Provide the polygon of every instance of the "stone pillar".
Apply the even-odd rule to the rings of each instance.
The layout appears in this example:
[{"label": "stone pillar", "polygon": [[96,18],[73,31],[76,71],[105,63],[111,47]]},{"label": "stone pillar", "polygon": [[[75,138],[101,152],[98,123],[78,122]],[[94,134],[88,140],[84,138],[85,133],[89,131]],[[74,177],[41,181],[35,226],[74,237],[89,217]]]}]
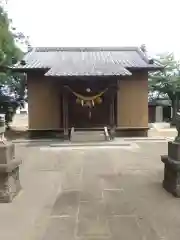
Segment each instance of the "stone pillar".
[{"label": "stone pillar", "polygon": [[166,190],[174,195],[174,196],[179,197],[180,197],[180,143],[175,141],[173,142],[168,142],[168,155],[161,156],[161,160],[164,164],[164,175],[163,186]]},{"label": "stone pillar", "polygon": [[0,142],[0,202],[11,202],[16,195],[17,195],[21,188],[19,177],[19,166],[21,163],[21,161],[15,159],[15,146],[13,143],[4,141],[6,142]]},{"label": "stone pillar", "polygon": [[155,117],[155,122],[163,122],[163,107],[161,106],[156,106]]}]

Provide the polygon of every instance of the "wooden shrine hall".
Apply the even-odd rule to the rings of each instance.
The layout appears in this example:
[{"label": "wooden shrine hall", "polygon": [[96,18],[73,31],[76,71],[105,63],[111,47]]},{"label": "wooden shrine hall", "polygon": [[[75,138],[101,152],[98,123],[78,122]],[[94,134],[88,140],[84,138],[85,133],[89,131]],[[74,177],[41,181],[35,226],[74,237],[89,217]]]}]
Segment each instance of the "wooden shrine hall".
[{"label": "wooden shrine hall", "polygon": [[106,129],[110,135],[121,136],[146,136],[148,129],[148,71],[156,71],[162,68],[151,60],[149,60],[146,56],[139,48],[133,47],[103,48],[34,48],[26,54],[23,60],[14,66],[14,71],[23,72],[27,74],[28,102],[29,132],[31,137],[51,137],[56,136],[70,140],[72,130],[78,131],[92,131]]}]

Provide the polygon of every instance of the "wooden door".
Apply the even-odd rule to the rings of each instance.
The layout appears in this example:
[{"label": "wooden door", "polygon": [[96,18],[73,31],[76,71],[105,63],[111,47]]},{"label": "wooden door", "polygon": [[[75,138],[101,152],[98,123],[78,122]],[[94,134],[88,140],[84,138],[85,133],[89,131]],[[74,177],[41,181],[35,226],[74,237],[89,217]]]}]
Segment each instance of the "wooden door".
[{"label": "wooden door", "polygon": [[[77,103],[76,99],[77,99],[75,95],[71,92],[68,96],[69,114],[69,125],[70,127],[81,128],[92,128],[108,126],[110,123],[110,103],[109,96],[108,98],[106,93],[102,97],[102,103],[98,104],[95,104],[94,107],[90,108],[83,106],[79,103]],[[87,95],[86,89],[90,86],[91,90],[92,91],[88,94],[90,95],[94,95],[102,91],[107,87],[107,83],[94,82],[94,84],[90,83],[86,81],[82,81],[80,82],[76,82],[76,84],[70,87],[73,89],[73,90],[83,95]]]},{"label": "wooden door", "polygon": [[107,100],[103,98],[103,102],[102,103],[91,108],[85,107],[80,104],[78,104],[76,103],[76,99],[74,96],[70,96],[72,97],[69,97],[69,123],[70,127],[81,128],[90,128],[103,127],[109,125],[109,121],[110,107],[109,102],[105,101]]}]

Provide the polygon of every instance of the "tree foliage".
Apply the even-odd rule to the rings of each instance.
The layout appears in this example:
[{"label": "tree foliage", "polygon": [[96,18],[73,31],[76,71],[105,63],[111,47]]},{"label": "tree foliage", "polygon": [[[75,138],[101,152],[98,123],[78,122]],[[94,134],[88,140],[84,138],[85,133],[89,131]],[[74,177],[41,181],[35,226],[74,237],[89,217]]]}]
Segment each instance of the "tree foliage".
[{"label": "tree foliage", "polygon": [[12,21],[8,17],[7,12],[4,10],[3,5],[0,5],[0,113],[5,113],[6,117],[7,125],[12,119],[12,117],[16,110],[19,105],[23,102],[25,91],[25,78],[24,74],[16,73],[10,70],[12,65],[16,63],[23,56],[23,52],[16,46],[18,42],[22,43],[24,40],[25,44],[27,40],[23,33],[16,32],[16,29],[12,27]]},{"label": "tree foliage", "polygon": [[165,67],[162,71],[158,71],[149,75],[149,88],[150,92],[156,92],[160,94],[161,95],[167,95],[171,101],[173,109],[174,117],[176,112],[179,107],[178,105],[180,97],[180,63],[174,59],[174,54],[165,53],[157,56],[156,60]]},{"label": "tree foliage", "polygon": [[16,46],[15,41],[14,35],[10,28],[10,23],[7,14],[4,10],[2,6],[0,6],[0,64],[2,65],[9,66],[11,65],[21,57],[22,53],[18,47]]}]

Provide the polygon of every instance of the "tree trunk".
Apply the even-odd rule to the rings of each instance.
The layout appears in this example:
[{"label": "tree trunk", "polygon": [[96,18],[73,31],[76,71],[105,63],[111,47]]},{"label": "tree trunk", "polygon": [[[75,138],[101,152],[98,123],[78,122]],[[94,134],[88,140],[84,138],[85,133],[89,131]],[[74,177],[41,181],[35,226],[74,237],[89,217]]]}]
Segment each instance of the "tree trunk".
[{"label": "tree trunk", "polygon": [[179,99],[177,93],[175,97],[176,98],[171,99],[172,103],[173,115],[172,116],[171,125],[174,126],[175,126],[176,122],[176,114],[179,109]]}]

